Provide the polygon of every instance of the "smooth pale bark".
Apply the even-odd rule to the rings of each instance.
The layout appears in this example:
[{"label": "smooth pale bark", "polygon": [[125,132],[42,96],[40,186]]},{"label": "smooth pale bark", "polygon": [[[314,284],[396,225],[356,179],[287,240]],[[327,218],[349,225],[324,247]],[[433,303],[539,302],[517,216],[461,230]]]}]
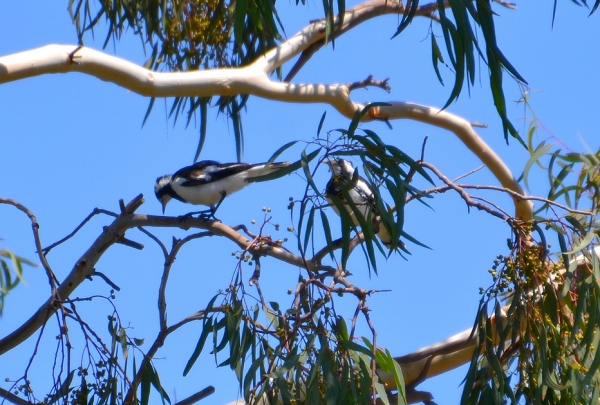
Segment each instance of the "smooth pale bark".
[{"label": "smooth pale bark", "polygon": [[[81,72],[118,85],[145,96],[160,97],[202,96],[250,94],[278,101],[301,103],[323,103],[331,105],[348,118],[353,118],[356,111],[362,110],[367,103],[355,103],[350,97],[350,90],[347,85],[333,84],[296,84],[272,81],[260,63],[241,68],[207,70],[190,72],[163,73],[150,71],[125,60],[88,48],[80,48],[70,45],[49,45],[44,47],[0,58],[0,83],[12,81],[49,73]],[[364,121],[380,119],[411,119],[446,129],[454,134],[490,169],[501,185],[523,196],[524,191],[504,163],[478,135],[467,120],[438,108],[404,102],[392,102],[388,105],[374,108],[364,117]],[[532,217],[532,203],[513,196],[516,218],[528,222]],[[269,67],[278,65],[281,61],[273,56],[274,62],[266,63]],[[301,51],[302,47],[295,46],[291,50]],[[293,42],[298,35],[289,40]],[[286,48],[287,41],[281,47]],[[270,54],[278,54],[270,50]]]}]

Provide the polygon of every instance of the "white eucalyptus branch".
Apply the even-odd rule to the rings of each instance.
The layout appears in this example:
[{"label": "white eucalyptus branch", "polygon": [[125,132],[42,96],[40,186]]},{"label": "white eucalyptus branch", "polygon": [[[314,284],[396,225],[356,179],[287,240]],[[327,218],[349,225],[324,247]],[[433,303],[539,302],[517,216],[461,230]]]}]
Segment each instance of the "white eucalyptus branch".
[{"label": "white eucalyptus branch", "polygon": [[[78,72],[91,75],[149,97],[206,97],[218,95],[229,96],[240,94],[249,94],[277,101],[303,103],[328,103],[346,117],[353,118],[355,112],[363,109],[367,103],[354,102],[350,97],[350,87],[340,84],[297,84],[272,81],[268,75],[275,69],[308,49],[311,45],[323,43],[325,34],[325,21],[315,21],[288,40],[261,56],[253,63],[245,67],[184,72],[153,72],[125,60],[89,48],[70,45],[53,45],[5,56],[0,58],[0,84],[44,74]],[[502,186],[524,196],[524,192],[508,168],[494,152],[477,134],[468,121],[438,108],[403,102],[390,102],[390,105],[373,109],[364,117],[365,121],[380,119],[412,119],[451,131],[491,170]],[[400,13],[404,10],[400,3],[387,0],[370,0],[354,7],[345,13],[343,26],[337,36],[367,20],[383,14]],[[532,203],[513,197],[517,219],[527,221],[532,218]],[[418,8],[417,15],[428,16],[437,10],[437,3],[432,3]]]},{"label": "white eucalyptus branch", "polygon": [[[173,72],[169,73],[153,72],[119,58],[85,47],[80,48],[68,45],[49,45],[44,47],[0,58],[0,83],[7,82],[49,73],[81,72],[109,81],[146,96],[159,97],[250,94],[279,101],[306,103],[321,102],[332,106],[351,119],[357,111],[361,110],[367,105],[351,101],[349,86],[336,84],[292,84],[273,81],[255,65],[243,68],[220,69],[189,72]],[[390,102],[388,106],[373,107],[363,120],[376,120],[411,119],[445,129],[455,134],[492,172],[502,186],[520,195],[525,195],[524,191],[501,159],[475,132],[470,122],[445,110],[407,102]],[[532,219],[532,203],[513,196],[516,218],[527,221]]]}]

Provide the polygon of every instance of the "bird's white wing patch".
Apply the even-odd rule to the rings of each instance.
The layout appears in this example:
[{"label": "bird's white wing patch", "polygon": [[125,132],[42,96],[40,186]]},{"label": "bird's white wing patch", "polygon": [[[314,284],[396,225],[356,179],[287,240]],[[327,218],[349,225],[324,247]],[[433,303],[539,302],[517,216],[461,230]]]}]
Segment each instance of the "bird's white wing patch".
[{"label": "bird's white wing patch", "polygon": [[218,166],[214,165],[210,166],[208,166],[204,168],[204,172],[208,175],[210,175],[210,173],[213,173],[219,171],[220,169]]}]

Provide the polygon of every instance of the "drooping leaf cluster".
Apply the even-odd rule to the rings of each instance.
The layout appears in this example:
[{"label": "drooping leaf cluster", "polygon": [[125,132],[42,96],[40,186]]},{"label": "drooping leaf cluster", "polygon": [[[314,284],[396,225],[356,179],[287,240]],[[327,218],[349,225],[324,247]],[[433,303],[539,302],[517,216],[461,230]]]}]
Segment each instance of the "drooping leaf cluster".
[{"label": "drooping leaf cluster", "polygon": [[[462,400],[463,404],[487,403],[500,404],[508,400],[518,403],[533,404],[594,404],[598,402],[600,391],[600,271],[599,247],[600,227],[598,212],[600,198],[600,152],[576,153],[550,150],[554,146],[543,141],[534,147],[533,141],[538,125],[534,119],[529,129],[528,144],[532,156],[524,170],[523,179],[527,186],[532,166],[537,165],[547,172],[549,183],[547,199],[538,208],[533,222],[516,229],[514,240],[509,241],[510,254],[498,256],[490,270],[494,283],[488,290],[484,289],[476,323],[478,344],[467,376]],[[557,241],[559,248],[554,256],[550,254],[552,244],[548,241]],[[538,236],[539,242],[523,237],[532,234]]]},{"label": "drooping leaf cluster", "polygon": [[516,242],[508,256],[498,256],[490,272],[494,280],[493,286],[484,291],[477,318],[477,344],[465,382],[461,404],[502,404],[508,402],[529,404],[597,404],[600,385],[600,355],[597,349],[600,339],[600,282],[600,262],[596,253],[588,250],[580,251],[589,261],[587,266],[577,266],[577,253],[562,253],[568,262],[550,263],[546,258],[543,245],[525,247]]},{"label": "drooping leaf cluster", "polygon": [[[240,282],[241,271],[226,291],[213,297],[203,319],[203,328],[197,344],[184,370],[184,375],[190,371],[208,342],[212,342],[212,353],[218,366],[231,368],[237,376],[240,391],[247,403],[291,404],[296,403],[368,404],[374,391],[385,404],[390,404],[388,395],[396,397],[399,404],[405,403],[401,370],[388,351],[375,348],[366,337],[359,344],[354,335],[354,326],[349,329],[343,316],[337,315],[332,303],[334,295],[320,284],[317,279],[300,277],[291,306],[286,310],[278,303],[273,301],[260,301],[250,305],[250,295],[246,293],[244,284]],[[375,367],[394,376],[397,387],[401,387],[396,394],[389,394],[375,373]],[[210,311],[218,298],[222,300],[219,311]]]},{"label": "drooping leaf cluster", "polygon": [[[138,35],[149,56],[145,67],[157,70],[180,71],[243,66],[253,61],[262,53],[280,43],[285,32],[274,1],[268,0],[205,0],[117,1],[70,0],[69,8],[76,26],[79,40],[83,44],[85,34],[101,27],[106,27],[104,46],[117,41],[128,31]],[[508,117],[503,84],[505,72],[521,84],[526,82],[502,51],[496,36],[495,20],[496,16],[491,0],[452,0],[445,2],[441,0],[423,5],[417,0],[409,0],[404,8],[404,12],[393,36],[397,36],[408,27],[420,8],[431,9],[440,25],[446,52],[445,57],[432,29],[431,35],[432,63],[439,80],[443,84],[438,64],[447,58],[455,77],[445,108],[458,98],[466,84],[469,88],[477,83],[477,58],[484,62],[495,106],[502,122],[505,139],[510,134],[522,143],[521,138]],[[194,159],[199,156],[206,134],[207,106],[212,103],[212,98],[191,97],[174,99],[169,113],[176,120],[180,113],[186,115],[188,125],[199,112],[200,139]],[[233,97],[221,97],[216,102],[221,112],[226,112],[230,116],[235,136],[238,159],[243,153],[243,134],[240,112],[245,106],[247,95],[238,95]],[[346,9],[345,0],[324,0],[323,7],[326,23],[326,41],[336,39],[336,32],[343,24],[343,14]],[[513,9],[512,3],[498,2]],[[155,101],[151,100],[146,119]],[[597,1],[592,12],[597,8]]]},{"label": "drooping leaf cluster", "polygon": [[[242,66],[254,60],[261,54],[276,45],[281,36],[279,30],[282,26],[277,21],[277,14],[274,4],[268,0],[208,0],[114,1],[70,0],[69,9],[76,26],[79,42],[83,45],[86,32],[93,33],[101,24],[108,27],[104,43],[105,48],[111,40],[116,43],[129,30],[139,37],[149,57],[145,64],[146,68],[155,70],[180,71]],[[194,97],[184,98],[174,98],[169,115],[176,119],[186,111],[188,126],[198,109],[200,113],[200,139],[196,161],[205,138],[207,108],[212,98]],[[239,158],[243,148],[240,115],[248,96],[239,95],[234,97],[222,97],[216,102],[221,112],[225,112],[232,118]],[[146,114],[147,118],[153,106],[153,98]]]}]

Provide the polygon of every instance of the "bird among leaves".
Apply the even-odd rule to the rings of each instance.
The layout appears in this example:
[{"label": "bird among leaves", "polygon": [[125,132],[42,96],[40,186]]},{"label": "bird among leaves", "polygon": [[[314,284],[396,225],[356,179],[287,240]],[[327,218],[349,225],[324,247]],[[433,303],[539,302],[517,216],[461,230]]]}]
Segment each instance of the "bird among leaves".
[{"label": "bird among leaves", "polygon": [[255,164],[241,163],[221,163],[211,160],[204,160],[183,168],[171,175],[167,175],[157,178],[155,186],[155,194],[162,206],[163,215],[167,204],[173,198],[185,203],[209,206],[209,210],[201,213],[210,213],[212,217],[225,197],[245,187],[254,178],[271,173],[289,166],[291,162],[279,162],[268,165],[264,163]]},{"label": "bird among leaves", "polygon": [[[388,230],[382,223],[375,204],[375,195],[369,183],[357,173],[355,178],[355,169],[351,162],[340,158],[335,157],[328,159],[324,159],[323,162],[328,164],[332,175],[326,187],[326,198],[336,213],[340,215],[339,209],[334,203],[331,197],[333,196],[346,205],[346,210],[352,219],[355,226],[358,226],[360,223],[351,207],[346,204],[346,199],[343,192],[343,188],[348,188],[355,182],[352,188],[347,189],[347,195],[349,195],[357,209],[362,215],[365,220],[371,220],[373,225],[373,230],[386,248],[391,248],[392,243],[392,239]],[[401,247],[405,245],[400,243]]]}]

